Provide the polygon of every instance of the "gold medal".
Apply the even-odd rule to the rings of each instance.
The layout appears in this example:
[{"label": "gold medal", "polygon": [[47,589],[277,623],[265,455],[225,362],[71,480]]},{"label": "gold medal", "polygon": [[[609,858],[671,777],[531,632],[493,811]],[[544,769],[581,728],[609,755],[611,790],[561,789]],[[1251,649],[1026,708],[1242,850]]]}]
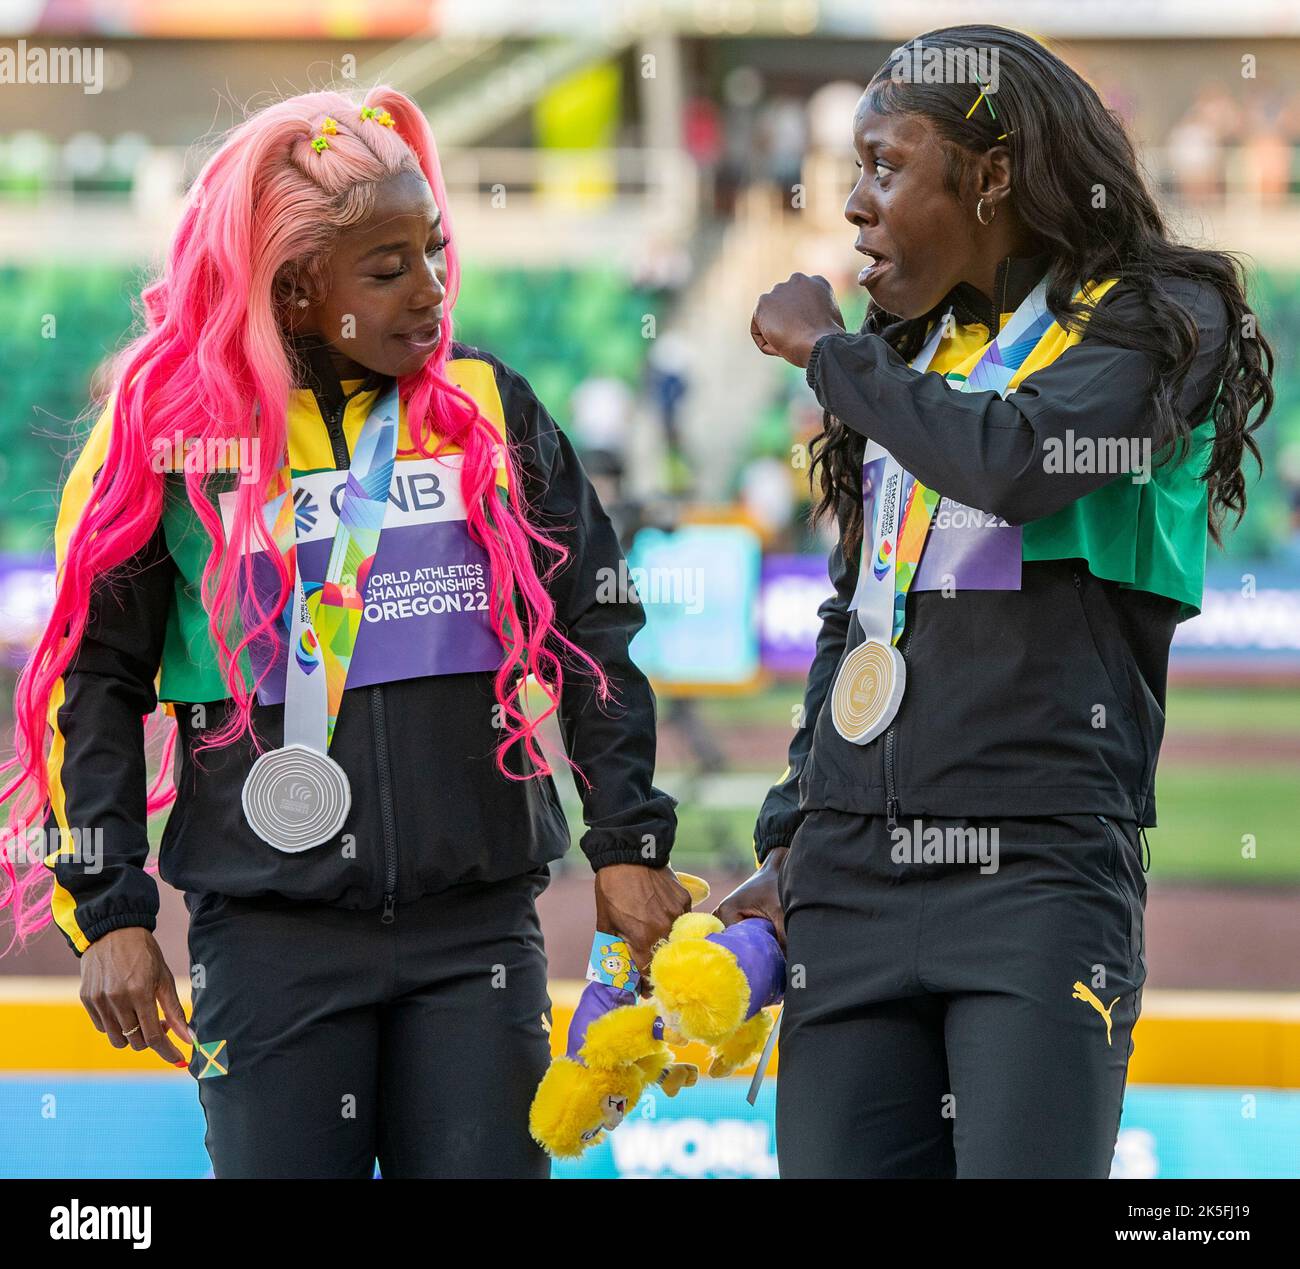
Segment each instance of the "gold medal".
[{"label": "gold medal", "polygon": [[906,664],[895,646],[873,639],[868,639],[848,653],[841,665],[832,690],[832,719],[839,734],[851,743],[865,745],[882,733],[896,715],[905,688]]}]

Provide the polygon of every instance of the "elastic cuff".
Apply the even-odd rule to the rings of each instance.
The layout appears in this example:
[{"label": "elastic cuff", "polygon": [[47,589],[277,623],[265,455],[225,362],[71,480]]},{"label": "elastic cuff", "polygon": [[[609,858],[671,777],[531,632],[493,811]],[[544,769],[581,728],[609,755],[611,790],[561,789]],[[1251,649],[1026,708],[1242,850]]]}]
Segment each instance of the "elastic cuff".
[{"label": "elastic cuff", "polygon": [[813,346],[805,372],[806,381],[815,394],[817,393],[817,374],[821,353],[826,340],[834,337],[834,333],[829,333],[819,338]]},{"label": "elastic cuff", "polygon": [[760,867],[773,849],[789,847],[797,830],[793,830],[787,834],[774,835],[764,838],[761,842],[755,841],[755,857]]},{"label": "elastic cuff", "polygon": [[666,867],[676,836],[675,799],[656,790],[657,796],[624,816],[606,818],[595,826],[590,826],[578,842],[594,871],[613,864],[635,864],[656,868]]},{"label": "elastic cuff", "polygon": [[663,868],[668,864],[670,850],[657,851],[653,857],[647,857],[639,848],[620,845],[611,845],[600,849],[586,851],[587,857],[594,872],[615,864],[633,864],[655,869]]},{"label": "elastic cuff", "polygon": [[83,932],[88,944],[92,944],[108,933],[120,928],[133,927],[141,927],[153,932],[156,928],[156,914],[148,911],[119,913],[104,917],[87,927],[83,927]]}]

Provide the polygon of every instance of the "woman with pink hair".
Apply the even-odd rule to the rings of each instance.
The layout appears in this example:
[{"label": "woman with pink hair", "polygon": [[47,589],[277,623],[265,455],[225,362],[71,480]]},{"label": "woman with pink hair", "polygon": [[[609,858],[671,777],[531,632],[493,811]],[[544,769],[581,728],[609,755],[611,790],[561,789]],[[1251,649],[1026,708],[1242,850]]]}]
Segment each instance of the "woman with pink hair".
[{"label": "woman with pink hair", "polygon": [[[547,1160],[527,1135],[527,1105],[549,1058],[546,962],[534,903],[569,836],[537,729],[555,713],[582,793],[599,928],[624,936],[640,966],[690,900],[666,866],[675,830],[674,800],[654,787],[654,698],[627,649],[644,616],[634,593],[611,593],[605,579],[624,576],[617,540],[567,440],[522,378],[492,356],[452,339],[459,273],[433,136],[415,102],[381,87],[359,101],[338,92],[311,92],[267,107],[233,130],[196,180],[161,276],[142,292],[146,329],[116,359],[113,393],[66,483],[56,533],[57,589],[50,621],[19,683],[1,899],[19,943],[53,919],[81,961],[82,1003],[113,1047],[149,1048],[197,1076],[216,1176],[371,1176],[377,1158],[384,1176],[546,1176]],[[170,804],[157,871],[186,895],[193,1016],[188,1019],[153,934],[159,891],[148,871],[147,816]],[[173,720],[158,781],[148,787],[145,742],[160,701]],[[188,1064],[167,1032],[194,1045]]]}]

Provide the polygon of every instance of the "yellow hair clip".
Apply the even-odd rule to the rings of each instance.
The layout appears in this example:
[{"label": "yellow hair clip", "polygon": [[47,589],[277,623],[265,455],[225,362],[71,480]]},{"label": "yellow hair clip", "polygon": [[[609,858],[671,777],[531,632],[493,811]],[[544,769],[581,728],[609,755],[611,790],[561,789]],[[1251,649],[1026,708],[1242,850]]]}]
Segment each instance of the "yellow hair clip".
[{"label": "yellow hair clip", "polygon": [[326,135],[337,135],[338,129],[337,121],[326,115],[321,125],[320,134],[311,141],[312,148],[319,154],[330,147]]},{"label": "yellow hair clip", "polygon": [[979,94],[966,114],[965,118],[969,120],[974,113],[981,101],[984,101],[988,108],[990,114],[995,121],[997,116],[993,106],[991,98],[987,95],[987,87],[981,83]]},{"label": "yellow hair clip", "polygon": [[384,109],[376,109],[368,106],[361,108],[360,115],[363,120],[369,119],[390,128],[395,126],[395,121],[389,112]]}]

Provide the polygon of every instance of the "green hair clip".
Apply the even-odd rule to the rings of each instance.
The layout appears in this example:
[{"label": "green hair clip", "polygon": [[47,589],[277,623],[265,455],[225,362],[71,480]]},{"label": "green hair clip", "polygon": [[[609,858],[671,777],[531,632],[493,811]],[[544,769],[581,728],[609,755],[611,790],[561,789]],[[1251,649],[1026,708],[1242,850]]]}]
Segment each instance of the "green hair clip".
[{"label": "green hair clip", "polygon": [[[966,114],[965,118],[969,120],[974,113],[981,101],[985,102],[992,118],[996,121],[997,116],[992,104],[991,98],[987,95],[987,87],[981,83],[979,94]],[[1015,130],[1009,130],[996,137],[999,141],[1007,138]]]}]

